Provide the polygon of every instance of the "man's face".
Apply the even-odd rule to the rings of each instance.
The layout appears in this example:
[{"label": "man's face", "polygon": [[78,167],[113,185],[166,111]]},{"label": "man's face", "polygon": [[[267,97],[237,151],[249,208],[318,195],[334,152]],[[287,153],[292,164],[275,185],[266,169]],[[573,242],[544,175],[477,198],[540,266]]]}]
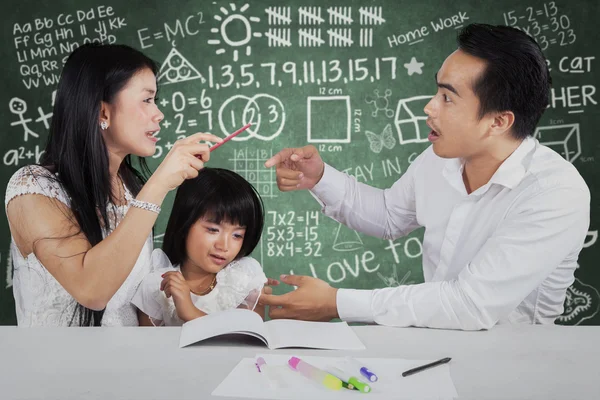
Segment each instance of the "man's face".
[{"label": "man's face", "polygon": [[428,138],[433,144],[433,151],[439,156],[445,158],[470,158],[482,151],[486,143],[487,134],[493,122],[493,117],[485,116],[479,120],[478,115],[480,102],[473,90],[473,85],[484,71],[486,66],[485,61],[457,50],[446,59],[436,75],[437,93],[426,106],[424,110],[428,117],[427,123],[432,130]]}]

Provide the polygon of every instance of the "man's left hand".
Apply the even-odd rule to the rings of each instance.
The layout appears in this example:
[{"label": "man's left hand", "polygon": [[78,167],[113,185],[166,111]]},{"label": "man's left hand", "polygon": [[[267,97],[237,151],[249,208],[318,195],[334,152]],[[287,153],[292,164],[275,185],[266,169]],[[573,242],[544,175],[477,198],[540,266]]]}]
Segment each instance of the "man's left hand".
[{"label": "man's left hand", "polygon": [[319,279],[307,276],[295,275],[281,275],[281,281],[289,285],[297,286],[297,290],[281,295],[263,294],[259,299],[259,304],[270,306],[269,315],[271,319],[296,319],[312,321],[328,321],[334,318],[338,318],[337,305],[336,299],[337,293],[337,289],[332,287],[325,282]]},{"label": "man's left hand", "polygon": [[[272,293],[272,287],[270,286],[275,286],[279,285],[279,281],[271,278],[267,278],[267,281],[264,287],[262,288],[261,293],[259,299],[266,294],[269,295],[273,294]],[[262,304],[258,301],[254,309],[254,311],[260,315],[263,320],[265,319],[266,311],[266,306]]]}]

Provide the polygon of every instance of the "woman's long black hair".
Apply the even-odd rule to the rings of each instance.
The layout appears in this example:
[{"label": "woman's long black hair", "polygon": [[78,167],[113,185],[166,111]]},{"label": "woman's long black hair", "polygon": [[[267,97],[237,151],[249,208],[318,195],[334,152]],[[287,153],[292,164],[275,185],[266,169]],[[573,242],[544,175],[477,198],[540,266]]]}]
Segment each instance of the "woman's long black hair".
[{"label": "woman's long black hair", "polygon": [[[112,226],[106,213],[112,196],[111,182],[109,172],[109,157],[99,123],[102,102],[111,103],[115,101],[117,95],[135,74],[145,69],[150,69],[157,77],[158,65],[142,53],[128,46],[116,45],[85,44],[74,50],[65,63],[57,89],[51,124],[45,152],[39,163],[55,174],[56,178],[70,198],[71,208],[75,221],[92,246],[98,244],[103,238],[102,228]],[[119,176],[135,197],[145,182],[144,174],[149,175],[149,170],[143,158],[138,159],[141,172],[132,166],[131,156],[127,155],[118,171]],[[87,326],[99,326],[104,312],[88,309],[78,303],[70,325]]]}]

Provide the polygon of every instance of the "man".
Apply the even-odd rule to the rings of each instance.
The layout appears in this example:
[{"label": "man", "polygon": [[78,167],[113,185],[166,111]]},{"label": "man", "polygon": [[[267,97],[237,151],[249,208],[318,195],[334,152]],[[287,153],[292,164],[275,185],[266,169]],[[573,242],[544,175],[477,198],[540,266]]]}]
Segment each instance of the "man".
[{"label": "man", "polygon": [[547,106],[551,81],[544,57],[537,43],[521,31],[509,27],[474,24],[464,28],[458,37],[458,49],[447,58],[436,75],[437,93],[425,107],[432,145],[413,162],[405,173],[390,189],[382,190],[367,186],[325,164],[313,146],[283,150],[266,162],[267,167],[277,166],[277,186],[283,191],[309,189],[322,205],[325,214],[355,230],[386,239],[401,238],[420,226],[425,227],[423,250],[424,283],[372,290],[335,289],[319,279],[305,276],[282,276],[283,282],[299,288],[282,296],[264,295],[259,302],[271,306],[270,317],[315,320],[328,320],[338,317],[344,320],[395,326],[411,326],[471,330],[488,329],[499,323],[551,324],[562,313],[566,290],[573,282],[577,259],[589,226],[590,193],[583,179],[572,165],[532,137],[536,125]]}]

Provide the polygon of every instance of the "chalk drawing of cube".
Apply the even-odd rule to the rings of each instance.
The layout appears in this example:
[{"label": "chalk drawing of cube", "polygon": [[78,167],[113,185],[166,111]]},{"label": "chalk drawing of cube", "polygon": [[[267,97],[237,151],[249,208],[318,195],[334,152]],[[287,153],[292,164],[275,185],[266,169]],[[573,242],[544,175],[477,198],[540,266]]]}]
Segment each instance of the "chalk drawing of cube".
[{"label": "chalk drawing of cube", "polygon": [[567,124],[537,127],[534,136],[542,144],[549,147],[564,157],[568,161],[572,163],[580,156],[581,150],[580,127],[578,123],[573,124]]},{"label": "chalk drawing of cube", "polygon": [[307,99],[307,137],[309,143],[350,143],[351,139],[351,117],[350,96],[325,96],[319,97],[310,95]]},{"label": "chalk drawing of cube", "polygon": [[417,96],[399,100],[395,117],[395,124],[399,138],[400,144],[427,142],[430,129],[426,124],[427,116],[423,111],[432,96]]}]

